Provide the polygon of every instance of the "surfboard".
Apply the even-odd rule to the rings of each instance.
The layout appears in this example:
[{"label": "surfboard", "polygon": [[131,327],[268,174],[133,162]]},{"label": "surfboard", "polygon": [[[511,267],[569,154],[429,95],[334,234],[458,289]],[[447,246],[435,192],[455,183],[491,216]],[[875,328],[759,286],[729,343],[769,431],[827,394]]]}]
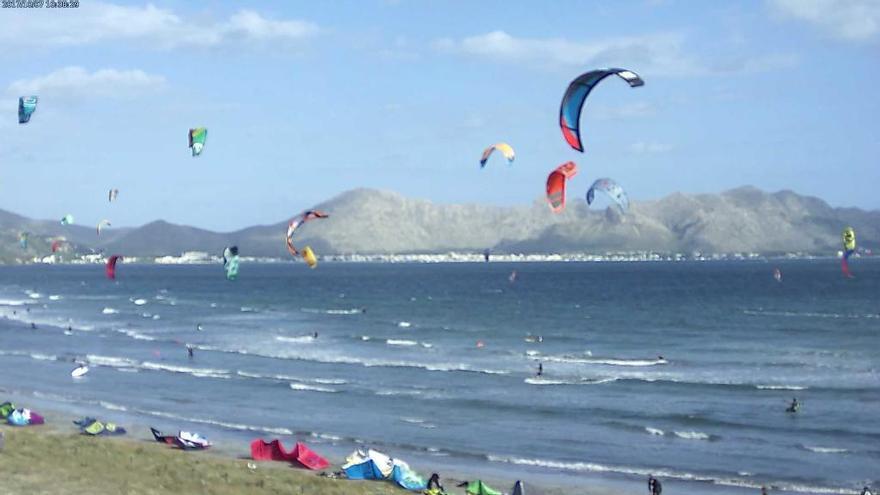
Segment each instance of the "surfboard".
[{"label": "surfboard", "polygon": [[77,378],[82,376],[89,372],[89,368],[86,366],[80,366],[71,371],[71,376],[75,378]]}]

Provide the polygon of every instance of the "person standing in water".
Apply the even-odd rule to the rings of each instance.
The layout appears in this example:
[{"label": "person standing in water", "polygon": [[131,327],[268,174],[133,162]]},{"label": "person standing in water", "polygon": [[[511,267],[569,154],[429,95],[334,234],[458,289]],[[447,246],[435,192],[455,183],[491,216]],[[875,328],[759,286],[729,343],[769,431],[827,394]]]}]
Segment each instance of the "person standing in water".
[{"label": "person standing in water", "polygon": [[662,492],[662,486],[659,480],[653,477],[653,475],[649,475],[648,482],[649,495],[660,495]]},{"label": "person standing in water", "polygon": [[537,376],[539,377],[543,375],[543,367],[542,363],[538,362],[538,367],[536,375]]}]

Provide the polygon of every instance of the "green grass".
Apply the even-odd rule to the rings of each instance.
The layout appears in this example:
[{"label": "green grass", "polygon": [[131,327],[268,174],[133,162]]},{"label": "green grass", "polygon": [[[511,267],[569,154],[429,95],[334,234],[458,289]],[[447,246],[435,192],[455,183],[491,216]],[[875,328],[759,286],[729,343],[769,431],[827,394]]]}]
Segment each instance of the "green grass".
[{"label": "green grass", "polygon": [[186,452],[161,444],[135,439],[96,437],[53,432],[45,427],[14,428],[0,427],[6,437],[5,446],[0,453],[0,493],[41,494],[51,495],[188,494],[223,495],[241,494],[280,495],[368,495],[403,494],[407,492],[387,482],[336,480],[320,477],[313,473],[278,462],[258,463],[255,470],[248,469],[249,460],[226,458],[206,452]]}]

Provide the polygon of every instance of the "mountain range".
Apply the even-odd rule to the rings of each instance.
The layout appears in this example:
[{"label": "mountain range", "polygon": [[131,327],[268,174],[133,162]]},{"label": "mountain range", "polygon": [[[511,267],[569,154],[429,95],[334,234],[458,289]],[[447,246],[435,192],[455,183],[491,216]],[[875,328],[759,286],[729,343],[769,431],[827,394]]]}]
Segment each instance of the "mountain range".
[{"label": "mountain range", "polygon": [[[330,214],[329,218],[306,223],[297,234],[299,246],[311,245],[318,254],[383,254],[406,253],[481,252],[487,248],[497,253],[594,253],[644,251],[664,253],[723,253],[746,252],[770,255],[794,252],[831,255],[841,249],[841,230],[846,226],[855,227],[861,247],[880,248],[880,211],[868,211],[852,208],[833,208],[820,199],[787,191],[770,193],[748,186],[714,194],[673,194],[658,200],[632,202],[625,216],[614,205],[591,209],[580,199],[569,200],[565,211],[554,215],[542,198],[529,205],[507,207],[472,204],[438,204],[425,200],[409,198],[393,192],[365,189],[350,190],[314,207]],[[227,245],[238,245],[243,256],[286,257],[285,236],[288,219],[272,225],[255,226],[224,234],[158,220],[136,228],[105,228],[99,237],[93,227],[63,226],[57,221],[35,220],[0,209],[0,261],[15,262],[49,254],[52,240],[63,236],[68,242],[68,251],[81,254],[96,251],[142,257],[180,254],[186,251],[203,251],[219,254]],[[29,247],[24,251],[19,245],[20,232],[29,232]]]}]

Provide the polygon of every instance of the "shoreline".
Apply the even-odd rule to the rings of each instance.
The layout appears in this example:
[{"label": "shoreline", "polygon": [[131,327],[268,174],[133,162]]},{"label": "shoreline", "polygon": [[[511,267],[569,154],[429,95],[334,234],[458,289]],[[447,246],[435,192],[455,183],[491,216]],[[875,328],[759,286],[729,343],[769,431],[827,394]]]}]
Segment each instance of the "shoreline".
[{"label": "shoreline", "polygon": [[[170,418],[149,423],[131,420],[143,419],[127,412],[102,409],[95,417],[102,421],[110,420],[127,429],[126,435],[111,437],[81,435],[72,421],[81,417],[72,410],[89,408],[77,405],[65,411],[46,406],[48,399],[0,388],[0,401],[9,400],[18,406],[31,408],[45,417],[45,425],[15,427],[0,422],[0,430],[5,436],[5,445],[0,451],[0,472],[4,488],[12,488],[12,493],[83,493],[82,489],[69,489],[71,471],[76,471],[74,486],[88,487],[87,492],[95,495],[125,493],[249,493],[259,489],[261,493],[304,493],[352,495],[378,495],[411,493],[390,481],[334,479],[323,477],[319,473],[340,471],[346,455],[356,448],[366,448],[366,445],[334,446],[307,440],[303,442],[330,461],[330,467],[321,471],[312,471],[284,462],[251,460],[248,442],[241,439],[245,432],[214,435],[216,430],[208,428],[213,447],[204,451],[185,451],[154,441],[149,426],[172,425]],[[449,495],[463,494],[465,489],[456,487],[461,481],[478,478],[504,493],[510,492],[509,470],[499,469],[482,477],[465,475],[464,470],[440,469],[441,481]],[[545,495],[634,495],[638,491],[614,488],[600,483],[576,488],[530,483]],[[268,435],[251,432],[251,438],[280,439],[286,448],[292,448],[299,435]],[[418,473],[426,480],[433,471],[425,470],[422,458],[406,458]],[[166,486],[160,480],[144,483],[146,475],[140,469],[158,477],[163,470],[174,485]],[[126,472],[105,479],[105,470],[116,467]],[[215,484],[222,477],[222,486],[209,489],[202,482],[206,476]],[[191,486],[178,483],[185,477],[201,480]],[[204,431],[205,428],[186,426],[187,431]],[[177,433],[176,429],[167,428],[167,433]],[[67,452],[59,457],[58,451]],[[253,470],[248,464],[257,465]]]}]

